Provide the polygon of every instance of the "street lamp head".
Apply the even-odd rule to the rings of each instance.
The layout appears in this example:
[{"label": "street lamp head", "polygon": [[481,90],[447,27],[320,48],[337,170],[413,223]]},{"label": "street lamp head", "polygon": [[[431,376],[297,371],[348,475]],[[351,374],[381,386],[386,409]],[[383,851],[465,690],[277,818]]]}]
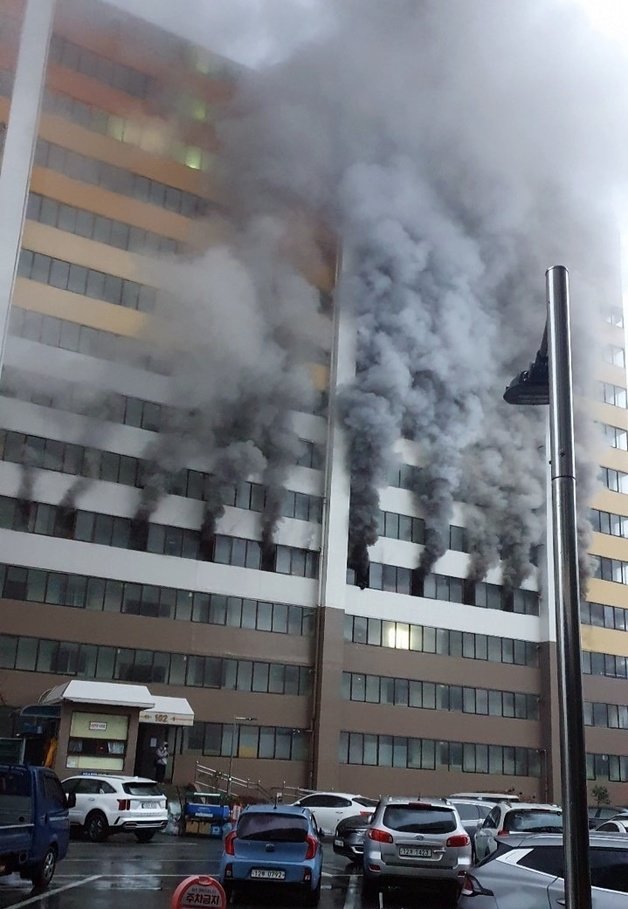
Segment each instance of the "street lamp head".
[{"label": "street lamp head", "polygon": [[503,396],[507,403],[515,405],[549,405],[549,379],[548,356],[539,351],[534,362],[530,364],[529,369],[521,372],[509,384]]}]

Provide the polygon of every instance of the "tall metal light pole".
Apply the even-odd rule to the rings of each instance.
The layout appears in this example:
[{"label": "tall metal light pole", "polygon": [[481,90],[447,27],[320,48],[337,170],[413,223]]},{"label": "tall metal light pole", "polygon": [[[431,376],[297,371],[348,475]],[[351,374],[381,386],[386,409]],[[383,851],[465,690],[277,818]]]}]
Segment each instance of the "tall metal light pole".
[{"label": "tall metal light pole", "polygon": [[553,266],[546,271],[547,323],[542,346],[532,367],[514,379],[503,397],[511,404],[543,404],[549,401],[554,567],[556,609],[563,828],[564,873],[567,909],[588,909],[592,908],[586,778],[586,760],[583,707],[580,635],[580,592],[578,563],[573,395],[568,272],[564,266]]},{"label": "tall metal light pole", "polygon": [[234,716],[232,723],[231,745],[228,769],[228,777],[226,795],[228,798],[231,794],[232,773],[235,750],[236,735],[239,727],[239,724],[243,722],[253,722],[257,720],[257,717],[251,716]]}]

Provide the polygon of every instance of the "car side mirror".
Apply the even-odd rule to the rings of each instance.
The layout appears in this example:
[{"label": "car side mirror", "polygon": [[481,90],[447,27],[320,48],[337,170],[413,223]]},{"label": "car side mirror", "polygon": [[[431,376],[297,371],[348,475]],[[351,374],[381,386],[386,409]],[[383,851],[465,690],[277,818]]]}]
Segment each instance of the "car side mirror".
[{"label": "car side mirror", "polygon": [[72,793],[67,793],[65,799],[67,809],[68,808],[72,808],[76,806],[76,795],[73,791]]}]

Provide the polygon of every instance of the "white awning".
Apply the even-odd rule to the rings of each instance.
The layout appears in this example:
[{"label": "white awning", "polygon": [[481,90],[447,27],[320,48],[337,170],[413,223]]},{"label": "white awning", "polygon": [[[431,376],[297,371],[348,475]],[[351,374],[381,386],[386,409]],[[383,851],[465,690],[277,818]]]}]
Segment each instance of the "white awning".
[{"label": "white awning", "polygon": [[94,681],[72,680],[51,689],[40,699],[42,704],[56,704],[65,701],[95,705],[104,705],[148,709],[153,707],[158,699],[154,697],[146,686]]},{"label": "white awning", "polygon": [[139,723],[147,723],[182,726],[192,726],[194,721],[194,713],[187,699],[182,698],[159,696],[152,696],[154,703],[152,707],[142,710],[139,715]]}]

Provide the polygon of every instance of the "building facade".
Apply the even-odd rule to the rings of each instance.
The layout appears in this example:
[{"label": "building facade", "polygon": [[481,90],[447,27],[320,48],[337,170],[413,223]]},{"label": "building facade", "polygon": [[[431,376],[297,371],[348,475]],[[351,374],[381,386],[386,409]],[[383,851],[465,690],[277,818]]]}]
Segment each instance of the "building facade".
[{"label": "building facade", "polygon": [[[168,383],[157,354],[146,346],[157,293],[151,261],[194,257],[221,236],[215,220],[229,218],[212,119],[231,96],[235,71],[225,61],[102,4],[58,0],[52,29],[33,166],[30,174],[0,391],[0,543],[0,687],[8,731],[12,714],[68,679],[147,684],[154,695],[187,698],[195,714],[192,728],[164,728],[174,755],[169,775],[182,784],[194,778],[196,762],[263,783],[377,793],[404,790],[438,795],[457,790],[513,790],[540,799],[559,799],[554,629],[550,610],[531,580],[514,593],[503,590],[498,568],[479,583],[468,583],[463,509],[454,514],[447,551],[416,597],[410,580],[423,543],[423,523],[410,487],[421,454],[414,443],[398,440],[399,466],[381,494],[380,538],[373,548],[367,589],[361,590],[347,567],[349,479],[333,393],[354,370],[352,325],[340,311],[329,308],[329,362],[312,368],[327,408],[292,414],[303,450],[289,470],[280,523],[270,553],[263,551],[260,519],[265,493],[258,476],[244,477],[234,488],[208,555],[201,532],[205,466],[195,462],[178,472],[139,540],[136,520],[146,456],[169,407]],[[619,300],[609,302],[596,415],[608,442],[601,453],[602,481],[593,509],[595,570],[582,610],[589,781],[606,784],[619,805],[628,776],[628,542],[628,425],[623,311]],[[24,3],[6,0],[0,13],[0,119],[7,127]],[[343,266],[327,254],[309,276],[327,298]],[[20,231],[21,207],[1,212],[5,231]]]}]

